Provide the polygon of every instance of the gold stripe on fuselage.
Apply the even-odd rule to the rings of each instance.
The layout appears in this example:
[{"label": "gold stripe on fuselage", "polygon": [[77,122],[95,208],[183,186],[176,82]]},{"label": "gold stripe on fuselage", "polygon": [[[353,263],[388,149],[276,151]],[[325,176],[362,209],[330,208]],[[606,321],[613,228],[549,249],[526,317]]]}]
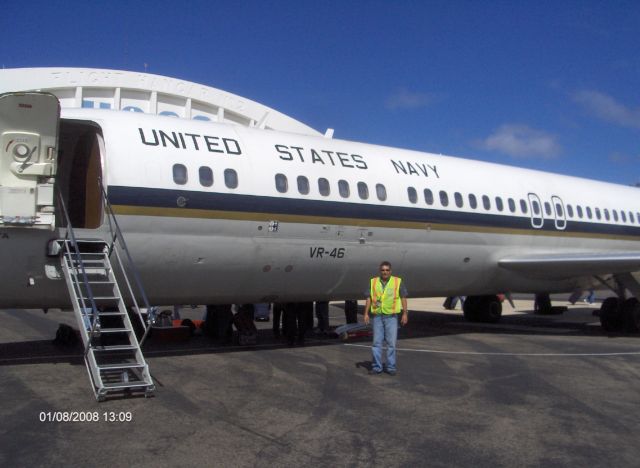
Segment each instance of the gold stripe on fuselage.
[{"label": "gold stripe on fuselage", "polygon": [[606,239],[630,241],[640,241],[640,236],[576,232],[569,232],[561,230],[551,231],[546,231],[538,229],[524,229],[469,225],[399,221],[303,215],[299,215],[272,213],[211,210],[182,208],[146,207],[123,205],[113,205],[112,207],[116,215],[165,217],[182,218],[219,219],[242,221],[268,222],[273,221],[303,224],[325,224],[368,228],[372,227],[443,231],[519,235],[530,235],[556,237]]}]

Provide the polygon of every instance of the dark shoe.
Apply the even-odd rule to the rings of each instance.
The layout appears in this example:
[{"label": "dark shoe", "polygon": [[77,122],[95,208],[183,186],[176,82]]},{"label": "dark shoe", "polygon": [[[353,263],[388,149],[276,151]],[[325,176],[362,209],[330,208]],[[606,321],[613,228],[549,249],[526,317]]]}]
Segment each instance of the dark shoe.
[{"label": "dark shoe", "polygon": [[387,373],[391,376],[395,376],[397,372],[396,370],[387,370]]},{"label": "dark shoe", "polygon": [[373,369],[372,369],[368,371],[368,374],[371,375],[381,375],[382,373],[382,371],[377,371]]}]

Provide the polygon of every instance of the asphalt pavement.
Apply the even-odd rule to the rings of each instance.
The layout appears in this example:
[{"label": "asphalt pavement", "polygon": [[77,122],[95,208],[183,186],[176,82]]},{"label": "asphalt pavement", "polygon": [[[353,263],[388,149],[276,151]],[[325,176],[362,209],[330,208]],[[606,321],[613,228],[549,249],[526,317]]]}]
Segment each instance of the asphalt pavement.
[{"label": "asphalt pavement", "polygon": [[[150,343],[144,348],[157,388],[154,398],[125,398],[96,403],[79,348],[58,348],[51,343],[59,323],[75,324],[72,312],[0,310],[0,418],[0,466],[242,466],[488,466],[638,466],[640,452],[637,443],[640,419],[636,411],[640,404],[640,335],[603,333],[593,312],[597,307],[578,303],[559,316],[533,315],[531,300],[516,300],[516,310],[505,304],[505,317],[496,325],[465,323],[459,311],[443,311],[442,298],[410,300],[410,323],[399,332],[398,375],[370,376],[370,337],[342,339],[311,335],[304,346],[289,347],[272,337],[270,321],[261,323],[257,346],[224,346],[199,335],[184,343]],[[331,304],[330,313],[333,327],[345,323],[341,304]],[[185,309],[185,314],[199,319],[203,308]],[[66,415],[83,421],[56,421]]]}]

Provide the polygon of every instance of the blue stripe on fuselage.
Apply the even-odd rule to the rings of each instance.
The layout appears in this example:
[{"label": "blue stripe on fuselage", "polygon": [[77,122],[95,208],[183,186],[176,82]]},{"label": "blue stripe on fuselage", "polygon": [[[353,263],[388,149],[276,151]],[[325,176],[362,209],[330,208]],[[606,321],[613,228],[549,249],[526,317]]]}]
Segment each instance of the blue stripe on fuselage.
[{"label": "blue stripe on fuselage", "polygon": [[518,230],[577,233],[619,236],[630,236],[640,238],[640,227],[592,222],[579,222],[567,220],[566,230],[558,230],[553,219],[545,218],[543,227],[538,229],[532,227],[530,217],[498,214],[473,213],[451,210],[358,203],[278,197],[167,189],[119,186],[109,186],[108,193],[111,204],[136,207],[177,208],[176,200],[180,197],[187,199],[187,208],[192,209],[247,213],[263,213],[340,218],[356,220],[379,220],[389,222],[416,222],[420,223],[458,225],[462,227],[497,228]]}]

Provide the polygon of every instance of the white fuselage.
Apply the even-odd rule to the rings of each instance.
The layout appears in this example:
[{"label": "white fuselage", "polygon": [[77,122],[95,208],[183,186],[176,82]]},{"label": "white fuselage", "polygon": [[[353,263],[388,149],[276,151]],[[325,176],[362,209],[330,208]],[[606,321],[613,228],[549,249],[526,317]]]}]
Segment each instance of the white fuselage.
[{"label": "white fuselage", "polygon": [[[395,274],[403,277],[411,296],[492,294],[500,292],[568,291],[591,284],[590,274],[560,278],[552,274],[520,275],[497,266],[500,259],[520,254],[629,252],[640,250],[640,205],[636,188],[414,151],[230,125],[112,111],[66,109],[62,119],[94,122],[101,130],[101,171],[104,183],[151,303],[156,304],[194,304],[351,299],[361,298],[380,261],[391,261]],[[23,228],[0,228],[0,260],[3,266],[0,281],[0,307],[52,307],[69,305],[65,281],[47,278],[44,265],[54,268],[60,260],[46,256],[46,241],[63,235],[65,228],[56,228],[56,232]],[[94,238],[109,235],[105,225],[95,229],[78,229],[75,235]],[[328,182],[329,193],[321,193],[323,178]],[[237,186],[233,187],[231,171],[235,171]],[[471,206],[470,194],[476,197],[477,206]],[[489,207],[483,206],[483,196],[488,197]]]}]

